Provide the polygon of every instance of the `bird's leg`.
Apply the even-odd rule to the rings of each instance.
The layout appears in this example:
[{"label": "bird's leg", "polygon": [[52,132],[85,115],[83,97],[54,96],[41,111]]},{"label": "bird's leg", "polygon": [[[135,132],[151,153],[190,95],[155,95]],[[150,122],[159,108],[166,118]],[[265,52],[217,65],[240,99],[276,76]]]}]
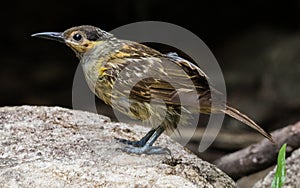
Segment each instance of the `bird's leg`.
[{"label": "bird's leg", "polygon": [[154,133],[156,129],[152,128],[145,136],[138,141],[133,141],[125,139],[119,138],[114,138],[118,141],[127,145],[131,145],[133,146],[140,147],[144,146],[149,139]]},{"label": "bird's leg", "polygon": [[[147,134],[147,135],[140,140],[144,140],[142,141],[143,143],[145,139],[146,140],[144,144],[144,145],[140,147],[132,145],[127,146],[123,148],[119,148],[119,150],[129,153],[142,154],[169,154],[171,153],[169,149],[167,148],[163,148],[159,146],[152,146],[153,144],[162,133],[163,133],[164,129],[163,127],[159,126],[158,128],[150,130]],[[154,131],[152,134],[150,132],[151,132]],[[151,136],[147,136],[149,134]],[[150,137],[148,138],[146,139],[146,137]]]}]

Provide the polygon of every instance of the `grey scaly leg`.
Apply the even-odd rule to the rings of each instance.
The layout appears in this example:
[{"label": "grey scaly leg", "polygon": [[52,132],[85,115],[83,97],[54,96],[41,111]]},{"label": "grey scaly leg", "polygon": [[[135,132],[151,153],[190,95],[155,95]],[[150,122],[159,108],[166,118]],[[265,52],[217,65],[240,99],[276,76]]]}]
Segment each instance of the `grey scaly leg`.
[{"label": "grey scaly leg", "polygon": [[162,133],[163,133],[164,129],[164,128],[160,126],[155,129],[150,130],[141,140],[140,140],[142,144],[144,141],[144,145],[140,146],[141,147],[133,145],[126,146],[123,148],[119,148],[119,150],[129,153],[140,154],[171,154],[170,150],[167,148],[163,148],[159,146],[152,146],[153,144]]},{"label": "grey scaly leg", "polygon": [[127,145],[131,145],[133,146],[140,147],[144,146],[149,139],[154,133],[156,129],[152,128],[143,138],[138,141],[133,141],[125,139],[119,138],[115,138],[117,141]]}]

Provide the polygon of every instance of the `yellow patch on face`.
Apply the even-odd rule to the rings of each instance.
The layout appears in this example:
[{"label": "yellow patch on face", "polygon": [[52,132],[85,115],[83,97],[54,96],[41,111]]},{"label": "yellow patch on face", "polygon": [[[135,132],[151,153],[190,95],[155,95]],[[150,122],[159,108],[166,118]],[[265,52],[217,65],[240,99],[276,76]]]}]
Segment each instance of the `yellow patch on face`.
[{"label": "yellow patch on face", "polygon": [[102,41],[93,42],[95,41],[91,41],[85,40],[80,43],[68,42],[66,42],[67,45],[75,51],[79,53],[84,53],[88,51],[93,48],[96,44],[100,44],[98,43]]}]

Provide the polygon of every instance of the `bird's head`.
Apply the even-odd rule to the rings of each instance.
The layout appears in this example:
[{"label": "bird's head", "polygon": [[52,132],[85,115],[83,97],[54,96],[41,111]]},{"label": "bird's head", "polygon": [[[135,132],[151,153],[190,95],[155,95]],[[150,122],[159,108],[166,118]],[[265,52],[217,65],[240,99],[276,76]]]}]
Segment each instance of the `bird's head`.
[{"label": "bird's head", "polygon": [[87,25],[82,25],[84,26],[71,27],[73,28],[68,29],[63,32],[45,32],[33,34],[32,36],[37,37],[53,40],[65,43],[67,45],[74,51],[78,57],[81,57],[84,53],[88,51],[95,46],[95,45],[105,41],[112,37],[113,37],[113,35],[100,29],[96,27]]}]

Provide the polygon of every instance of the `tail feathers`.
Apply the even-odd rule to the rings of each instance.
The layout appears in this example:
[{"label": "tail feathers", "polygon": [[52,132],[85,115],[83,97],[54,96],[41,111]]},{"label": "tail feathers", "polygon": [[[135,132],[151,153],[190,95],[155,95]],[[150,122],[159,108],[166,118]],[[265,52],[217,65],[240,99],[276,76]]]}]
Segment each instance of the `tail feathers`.
[{"label": "tail feathers", "polygon": [[252,120],[247,116],[244,114],[240,112],[236,109],[229,106],[226,106],[226,108],[223,112],[232,117],[242,122],[247,125],[256,130],[261,134],[272,142],[275,143],[271,135],[265,131],[258,125]]}]

